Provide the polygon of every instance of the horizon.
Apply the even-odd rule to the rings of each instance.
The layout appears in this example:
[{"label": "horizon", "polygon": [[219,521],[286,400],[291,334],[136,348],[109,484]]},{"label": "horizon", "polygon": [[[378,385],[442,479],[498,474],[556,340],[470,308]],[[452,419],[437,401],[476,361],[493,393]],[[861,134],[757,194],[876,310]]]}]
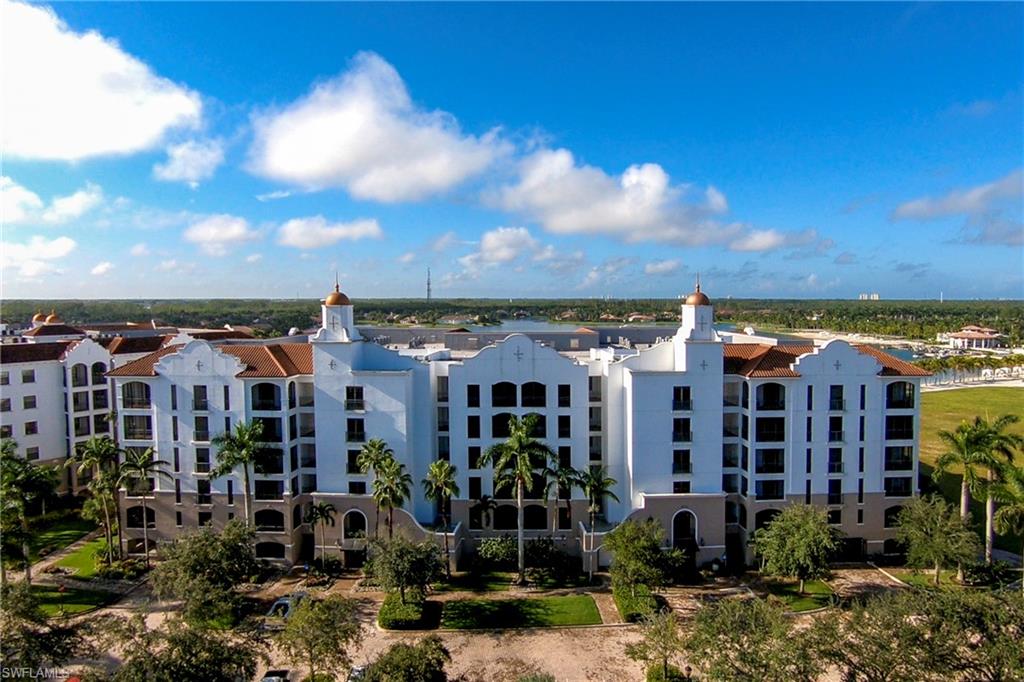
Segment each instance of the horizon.
[{"label": "horizon", "polygon": [[71,289],[83,300],[136,300],[117,295],[128,290],[150,300],[301,300],[321,295],[337,271],[351,297],[417,298],[431,269],[434,299],[590,299],[669,299],[689,289],[697,273],[718,299],[848,300],[872,291],[888,301],[1024,299],[1024,145],[1023,4],[425,5],[127,3],[30,5],[3,0],[3,73],[2,283],[5,300],[58,300]]}]

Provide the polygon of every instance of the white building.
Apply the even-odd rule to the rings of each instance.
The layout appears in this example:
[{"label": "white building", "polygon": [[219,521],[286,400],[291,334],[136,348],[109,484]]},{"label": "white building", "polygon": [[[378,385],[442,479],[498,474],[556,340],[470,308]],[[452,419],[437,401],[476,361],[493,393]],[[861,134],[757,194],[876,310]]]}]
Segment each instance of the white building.
[{"label": "white building", "polygon": [[[479,465],[480,454],[506,436],[509,415],[539,415],[537,436],[549,445],[561,462],[579,469],[602,466],[617,483],[594,533],[585,526],[588,502],[579,490],[561,491],[568,504],[542,500],[539,485],[530,496],[523,522],[529,536],[554,534],[573,551],[599,550],[605,530],[627,518],[656,518],[665,526],[668,544],[686,547],[697,564],[721,557],[743,560],[749,535],[787,503],[814,503],[828,508],[831,521],[847,534],[849,556],[882,552],[900,502],[916,491],[919,381],[927,372],[869,347],[833,341],[823,345],[782,345],[768,339],[715,331],[711,301],[698,288],[682,305],[680,327],[654,343],[629,343],[626,329],[616,345],[596,343],[597,331],[580,328],[565,344],[514,333],[478,349],[462,350],[431,343],[388,347],[365,339],[355,325],[352,302],[336,288],[323,302],[321,329],[306,341],[210,342],[199,340],[163,349],[113,370],[123,446],[155,448],[172,470],[172,478],[155,481],[150,536],[161,542],[199,523],[221,524],[243,511],[239,475],[210,481],[207,471],[216,458],[210,440],[243,420],[262,420],[269,449],[253,480],[259,555],[291,561],[311,556],[314,538],[303,519],[305,505],[316,499],[334,503],[341,523],[327,530],[327,549],[352,559],[361,551],[367,530],[376,524],[371,477],[359,472],[355,459],[368,439],[383,438],[415,481],[412,498],[395,521],[408,532],[425,535],[438,514],[419,486],[431,461],[448,458],[457,468],[460,494],[452,503],[454,553],[466,552],[478,537],[515,530],[515,511],[509,491],[495,489],[492,468]],[[141,537],[141,507],[128,498],[124,505],[128,532]],[[481,514],[476,501],[487,495],[499,503],[493,514]]]},{"label": "white building", "polygon": [[975,349],[982,350],[998,348],[1005,345],[1005,336],[993,329],[974,325],[967,325],[957,332],[946,334],[945,339],[948,343],[950,348],[963,349]]}]

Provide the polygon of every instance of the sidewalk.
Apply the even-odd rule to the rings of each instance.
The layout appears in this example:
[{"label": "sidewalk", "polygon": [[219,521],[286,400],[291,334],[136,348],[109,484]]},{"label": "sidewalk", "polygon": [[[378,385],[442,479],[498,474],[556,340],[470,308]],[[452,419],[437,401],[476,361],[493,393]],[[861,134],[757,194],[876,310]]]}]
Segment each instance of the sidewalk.
[{"label": "sidewalk", "polygon": [[[87,544],[103,534],[103,530],[99,528],[88,533],[69,545],[59,550],[32,564],[31,569],[33,580],[50,575],[45,572],[63,559],[77,551]],[[8,571],[8,582],[14,583],[24,579],[24,569],[20,570]]]}]

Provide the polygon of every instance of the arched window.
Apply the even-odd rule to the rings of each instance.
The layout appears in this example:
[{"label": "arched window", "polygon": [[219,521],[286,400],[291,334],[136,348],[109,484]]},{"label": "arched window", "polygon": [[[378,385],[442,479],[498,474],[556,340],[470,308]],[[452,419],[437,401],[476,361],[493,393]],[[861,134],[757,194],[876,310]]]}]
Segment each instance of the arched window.
[{"label": "arched window", "polygon": [[257,558],[272,559],[283,559],[285,556],[285,547],[282,543],[274,542],[261,542],[256,544],[255,550]]},{"label": "arched window", "polygon": [[503,412],[492,415],[491,432],[492,438],[506,438],[510,435],[509,424],[512,414]]},{"label": "arched window", "polygon": [[252,409],[260,411],[277,411],[281,409],[280,389],[277,385],[267,382],[261,382],[253,385],[251,389]]},{"label": "arched window", "polygon": [[548,528],[547,510],[545,506],[533,504],[524,506],[524,521],[523,526],[525,530],[544,530]]},{"label": "arched window", "polygon": [[346,512],[343,521],[343,539],[358,539],[366,537],[367,527],[367,520],[365,515],[359,510],[352,509]]},{"label": "arched window", "polygon": [[89,371],[87,365],[80,363],[76,363],[71,370],[71,379],[73,387],[78,387],[87,386],[89,382]]},{"label": "arched window", "polygon": [[546,407],[546,386],[538,382],[528,382],[522,385],[521,390],[522,397],[521,404],[524,407]]},{"label": "arched window", "polygon": [[785,385],[773,382],[757,385],[756,392],[756,406],[758,410],[780,410],[785,409]]},{"label": "arched window", "polygon": [[515,505],[498,505],[494,513],[494,530],[515,530],[517,527],[517,510]]},{"label": "arched window", "polygon": [[285,529],[285,517],[282,512],[272,509],[263,509],[255,512],[255,523],[257,531],[270,532],[283,532]]},{"label": "arched window", "polygon": [[106,383],[106,379],[105,374],[107,370],[107,365],[102,362],[94,362],[91,367],[91,371],[92,377],[91,381],[93,385],[102,385]]},{"label": "arched window", "polygon": [[288,405],[289,409],[294,409],[297,404],[297,395],[296,386],[295,382],[289,382],[287,392],[288,390]]},{"label": "arched window", "polygon": [[766,509],[758,512],[755,516],[755,530],[767,527],[781,511],[777,509]]},{"label": "arched window", "polygon": [[500,382],[492,385],[491,390],[491,403],[493,407],[516,407],[516,384],[509,382]]},{"label": "arched window", "polygon": [[898,505],[886,508],[884,512],[884,528],[896,528],[899,524],[899,515],[902,510],[902,506]]},{"label": "arched window", "polygon": [[150,390],[149,385],[142,382],[133,381],[126,383],[122,386],[123,407],[129,409],[147,409],[151,407]]},{"label": "arched window", "polygon": [[145,517],[147,520],[147,528],[152,529],[156,528],[155,515],[155,511],[148,507],[144,510],[140,504],[136,506],[130,507],[126,510],[126,523],[128,528],[139,529],[143,529],[143,514],[145,510]]},{"label": "arched window", "polygon": [[900,409],[913,408],[915,403],[914,385],[908,382],[894,382],[887,385],[886,390],[886,405],[887,409]]}]

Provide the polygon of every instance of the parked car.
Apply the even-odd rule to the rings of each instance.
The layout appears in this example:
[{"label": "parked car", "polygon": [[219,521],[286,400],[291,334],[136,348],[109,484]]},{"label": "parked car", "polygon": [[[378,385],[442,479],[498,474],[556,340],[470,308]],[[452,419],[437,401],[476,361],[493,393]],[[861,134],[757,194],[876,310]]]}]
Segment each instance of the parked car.
[{"label": "parked car", "polygon": [[282,670],[268,670],[265,675],[261,678],[261,682],[288,682],[291,680],[290,671],[281,669]]},{"label": "parked car", "polygon": [[362,682],[365,677],[367,668],[364,666],[357,666],[352,668],[347,678],[347,682]]},{"label": "parked car", "polygon": [[272,604],[266,615],[263,625],[264,629],[279,629],[283,627],[283,623],[290,617],[294,610],[308,595],[306,592],[295,592],[290,595],[279,598]]}]

